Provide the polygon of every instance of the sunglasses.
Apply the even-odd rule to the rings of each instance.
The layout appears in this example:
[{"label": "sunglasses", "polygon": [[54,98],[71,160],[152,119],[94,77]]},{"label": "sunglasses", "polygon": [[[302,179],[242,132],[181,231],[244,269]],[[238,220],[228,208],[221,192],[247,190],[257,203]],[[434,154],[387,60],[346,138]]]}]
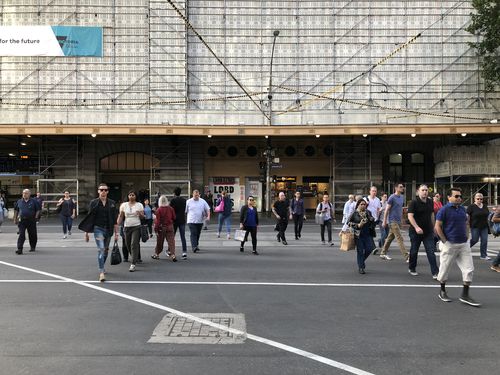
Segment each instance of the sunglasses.
[{"label": "sunglasses", "polygon": [[474,198],[478,200],[483,200],[483,198]]},{"label": "sunglasses", "polygon": [[109,190],[107,189],[97,189],[102,192],[106,192]]},{"label": "sunglasses", "polygon": [[458,199],[463,197],[461,196],[463,195],[454,195],[454,198]]}]

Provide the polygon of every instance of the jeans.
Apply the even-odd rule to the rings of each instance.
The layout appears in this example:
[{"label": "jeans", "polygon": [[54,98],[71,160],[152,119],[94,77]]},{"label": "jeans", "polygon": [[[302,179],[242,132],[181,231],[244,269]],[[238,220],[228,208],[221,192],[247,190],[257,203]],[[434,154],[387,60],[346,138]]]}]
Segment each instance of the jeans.
[{"label": "jeans", "polygon": [[95,240],[98,250],[97,257],[99,272],[102,273],[104,272],[104,265],[106,261],[108,255],[109,247],[110,239],[111,241],[112,232],[106,229],[101,227],[95,226],[94,229],[94,236]]},{"label": "jeans", "polygon": [[36,219],[23,219],[19,221],[18,227],[19,231],[19,236],[17,242],[17,249],[22,251],[26,236],[26,230],[28,231],[28,235],[29,239],[30,247],[31,250],[35,250],[37,242],[37,234]]},{"label": "jeans", "polygon": [[295,237],[297,238],[301,236],[301,232],[303,224],[304,216],[303,214],[293,214],[294,228],[295,233]]},{"label": "jeans", "polygon": [[431,270],[432,275],[437,275],[439,271],[436,260],[435,251],[434,233],[432,232],[426,235],[420,235],[415,232],[412,229],[409,233],[411,244],[409,262],[409,270],[415,271],[417,265],[417,261],[419,248],[422,242],[423,242],[427,257]]},{"label": "jeans", "polygon": [[225,218],[223,213],[220,213],[218,216],[218,231],[219,235],[221,233],[223,224],[225,224],[227,234],[230,235],[231,231],[231,215],[225,216]]},{"label": "jeans", "polygon": [[357,255],[357,263],[359,269],[365,269],[365,261],[369,256],[373,250],[373,246],[374,242],[372,237],[369,235],[362,235],[362,236],[355,238],[356,243]]},{"label": "jeans", "polygon": [[379,248],[382,248],[389,233],[389,227],[384,227],[382,224],[382,222],[379,223],[380,235],[379,244]]},{"label": "jeans", "polygon": [[244,247],[244,243],[247,241],[249,232],[251,235],[252,245],[253,251],[256,251],[257,247],[257,227],[244,227],[245,233],[244,241],[241,242],[240,247],[242,248]]},{"label": "jeans", "polygon": [[73,220],[71,216],[60,215],[61,220],[63,229],[63,234],[66,235],[68,231],[71,232]]},{"label": "jeans", "polygon": [[188,223],[190,231],[190,238],[192,250],[194,250],[198,248],[199,244],[199,240],[204,223]]},{"label": "jeans", "polygon": [[125,240],[130,254],[132,257],[131,263],[135,265],[139,259],[140,247],[140,239],[141,235],[140,230],[141,226],[139,224],[138,226],[128,227],[124,227]]},{"label": "jeans", "polygon": [[472,248],[479,240],[480,238],[480,256],[484,258],[485,257],[487,256],[487,251],[488,233],[488,229],[487,227],[482,229],[476,228],[471,228],[471,234],[470,247]]},{"label": "jeans", "polygon": [[495,266],[499,266],[500,264],[500,251],[499,251],[495,259],[493,260],[492,265]]},{"label": "jeans", "polygon": [[185,235],[185,223],[181,224],[178,224],[174,223],[174,237],[177,230],[178,229],[179,229],[180,239],[181,237],[182,249],[183,253],[187,253],[187,247]]},{"label": "jeans", "polygon": [[325,223],[320,225],[321,230],[320,235],[321,233],[321,241],[324,242],[325,240],[324,231],[325,233],[325,227],[327,228],[328,238],[328,242],[331,243],[332,241],[332,220],[326,220],[323,222]]},{"label": "jeans", "polygon": [[153,227],[152,229],[153,224],[153,220],[152,218],[150,219],[146,219],[146,223],[148,228],[148,232],[151,237],[153,233]]}]

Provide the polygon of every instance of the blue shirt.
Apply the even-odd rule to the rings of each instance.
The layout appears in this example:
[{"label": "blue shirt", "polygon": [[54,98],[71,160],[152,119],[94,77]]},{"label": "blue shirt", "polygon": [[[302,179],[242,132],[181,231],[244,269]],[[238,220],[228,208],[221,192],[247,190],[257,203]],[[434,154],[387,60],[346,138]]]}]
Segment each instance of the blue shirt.
[{"label": "blue shirt", "polygon": [[152,219],[152,210],[150,206],[149,205],[145,205],[144,207],[144,211],[145,219]]},{"label": "blue shirt", "polygon": [[23,199],[19,199],[16,204],[15,209],[15,211],[17,211],[20,213],[18,215],[21,220],[24,219],[35,219],[36,213],[36,212],[41,210],[41,208],[39,204],[35,199],[31,198],[26,201]]},{"label": "blue shirt", "polygon": [[401,224],[402,216],[402,211],[404,200],[403,195],[399,195],[393,194],[389,197],[387,204],[391,206],[390,209],[388,216],[388,221],[389,223],[394,222],[400,224]]},{"label": "blue shirt", "polygon": [[452,243],[463,243],[467,242],[467,231],[466,227],[467,219],[466,209],[462,206],[456,206],[450,203],[448,203],[439,210],[436,216],[436,220],[442,222],[442,228],[446,239]]},{"label": "blue shirt", "polygon": [[256,213],[255,209],[251,209],[249,208],[247,212],[247,216],[245,224],[245,226],[250,227],[255,227],[257,226],[256,221]]},{"label": "blue shirt", "polygon": [[295,197],[291,202],[290,207],[292,211],[292,214],[299,215],[304,215],[304,203],[303,199],[296,200]]}]

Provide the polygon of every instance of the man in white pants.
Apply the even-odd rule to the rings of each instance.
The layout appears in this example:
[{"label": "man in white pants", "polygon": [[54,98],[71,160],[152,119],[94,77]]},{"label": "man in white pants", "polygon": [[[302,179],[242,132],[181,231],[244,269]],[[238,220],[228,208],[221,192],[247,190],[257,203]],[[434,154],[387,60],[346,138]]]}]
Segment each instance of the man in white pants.
[{"label": "man in white pants", "polygon": [[441,285],[441,289],[438,297],[445,302],[452,302],[446,292],[445,286],[451,266],[456,263],[462,272],[463,284],[463,289],[462,294],[459,300],[466,304],[477,307],[482,305],[469,296],[469,287],[472,282],[474,268],[467,233],[467,216],[465,208],[461,205],[462,201],[462,192],[460,188],[449,188],[447,195],[449,203],[441,208],[438,212],[436,217],[435,230],[441,241],[440,265],[439,272],[437,279]]}]

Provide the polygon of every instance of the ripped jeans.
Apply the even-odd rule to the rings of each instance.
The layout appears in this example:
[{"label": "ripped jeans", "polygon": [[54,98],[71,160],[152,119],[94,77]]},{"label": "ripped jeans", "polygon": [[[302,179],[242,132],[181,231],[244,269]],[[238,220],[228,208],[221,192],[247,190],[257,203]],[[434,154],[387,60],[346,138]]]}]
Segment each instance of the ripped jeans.
[{"label": "ripped jeans", "polygon": [[101,227],[95,226],[94,229],[94,236],[95,240],[98,250],[97,257],[99,272],[102,273],[104,272],[104,265],[106,261],[108,254],[109,249],[109,245],[112,235],[112,231]]}]

